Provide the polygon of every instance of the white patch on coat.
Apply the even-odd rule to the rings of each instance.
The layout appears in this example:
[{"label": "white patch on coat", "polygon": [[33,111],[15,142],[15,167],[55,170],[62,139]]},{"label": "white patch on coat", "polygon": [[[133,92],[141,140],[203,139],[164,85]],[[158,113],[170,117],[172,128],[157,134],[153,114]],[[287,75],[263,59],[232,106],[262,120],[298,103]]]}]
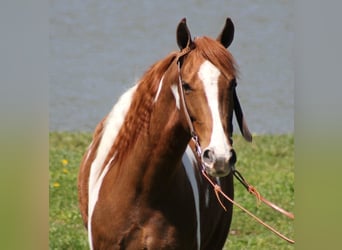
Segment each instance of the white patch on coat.
[{"label": "white patch on coat", "polygon": [[122,95],[119,100],[114,106],[104,122],[104,126],[100,143],[97,150],[96,156],[94,160],[91,165],[89,177],[89,181],[88,190],[89,194],[88,207],[88,233],[90,248],[93,249],[92,239],[91,224],[92,215],[94,211],[95,206],[97,202],[99,193],[102,183],[104,177],[108,171],[108,167],[111,162],[114,158],[114,155],[110,161],[102,172],[101,171],[102,167],[107,156],[110,150],[113,145],[117,135],[124,121],[126,115],[129,109],[132,99],[132,97],[138,85],[136,85],[131,88]]},{"label": "white patch on coat", "polygon": [[179,111],[180,109],[180,97],[178,92],[178,88],[176,84],[172,84],[171,86],[171,90],[174,96],[176,102],[176,106]]},{"label": "white patch on coat", "polygon": [[199,189],[195,174],[196,169],[194,169],[194,164],[197,164],[197,162],[194,154],[189,145],[187,148],[182,158],[182,162],[184,166],[187,176],[190,182],[193,193],[194,200],[195,204],[197,223],[197,248],[200,249],[201,237],[201,231],[200,224],[201,226],[200,216],[200,212],[199,193]]},{"label": "white patch on coat", "polygon": [[205,204],[208,209],[209,206],[210,197],[209,188],[206,188],[205,193]]},{"label": "white patch on coat", "polygon": [[162,77],[160,82],[158,88],[156,95],[154,99],[154,103],[157,102],[158,99],[163,85],[164,74],[163,77]]}]

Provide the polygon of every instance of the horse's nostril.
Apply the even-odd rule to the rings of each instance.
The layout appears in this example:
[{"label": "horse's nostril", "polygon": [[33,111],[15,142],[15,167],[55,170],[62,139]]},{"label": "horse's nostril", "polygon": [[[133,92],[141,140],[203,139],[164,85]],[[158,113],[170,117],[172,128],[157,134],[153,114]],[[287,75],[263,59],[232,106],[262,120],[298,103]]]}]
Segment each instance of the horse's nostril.
[{"label": "horse's nostril", "polygon": [[215,155],[212,149],[208,148],[204,150],[202,154],[202,160],[207,164],[211,164],[215,163],[216,160]]}]

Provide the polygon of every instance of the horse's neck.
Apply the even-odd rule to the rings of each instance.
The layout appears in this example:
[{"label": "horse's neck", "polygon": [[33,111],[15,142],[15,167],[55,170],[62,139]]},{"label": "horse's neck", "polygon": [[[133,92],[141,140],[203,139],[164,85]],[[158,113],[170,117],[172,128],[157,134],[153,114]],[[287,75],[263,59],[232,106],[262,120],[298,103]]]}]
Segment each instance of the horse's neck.
[{"label": "horse's neck", "polygon": [[149,137],[160,149],[162,151],[167,154],[172,154],[181,158],[183,153],[190,138],[185,118],[179,107],[179,101],[175,95],[178,95],[178,90],[177,86],[178,76],[175,72],[175,68],[173,67],[166,72],[161,83],[160,81],[161,89],[160,94],[154,105],[153,111],[151,115],[149,133]]},{"label": "horse's neck", "polygon": [[154,104],[150,118],[149,126],[145,127],[145,131],[141,133],[135,145],[129,161],[136,161],[130,166],[125,166],[130,168],[134,165],[135,170],[130,171],[132,175],[131,177],[137,180],[144,176],[144,180],[152,187],[155,185],[159,186],[160,181],[165,180],[167,183],[167,179],[174,175],[180,165],[182,156],[188,143],[190,136],[185,124],[182,113],[180,111],[176,106],[176,101],[168,77],[165,77],[161,87],[160,93]]}]

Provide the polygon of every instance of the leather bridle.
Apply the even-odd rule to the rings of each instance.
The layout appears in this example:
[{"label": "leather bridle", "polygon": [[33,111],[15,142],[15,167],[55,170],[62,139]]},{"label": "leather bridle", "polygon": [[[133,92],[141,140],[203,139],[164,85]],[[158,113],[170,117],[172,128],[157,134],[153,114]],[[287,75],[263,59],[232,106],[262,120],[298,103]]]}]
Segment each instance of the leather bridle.
[{"label": "leather bridle", "polygon": [[[223,192],[220,186],[208,176],[205,170],[204,164],[201,157],[202,151],[199,141],[198,136],[193,126],[189,112],[185,101],[183,83],[181,75],[181,68],[184,57],[186,55],[194,48],[190,45],[180,51],[178,56],[176,59],[178,71],[178,85],[180,97],[180,102],[188,124],[190,131],[191,138],[194,142],[197,160],[201,168],[200,170],[202,174],[207,180],[214,189],[218,201],[225,211],[227,210],[220,199],[220,194],[226,199],[230,202],[238,207],[260,223],[261,224],[286,241],[293,244],[295,241],[289,238],[288,238],[272,227],[250,212],[227,195]],[[264,198],[256,189],[256,188],[249,184],[239,171],[237,171],[233,166],[232,171],[234,175],[239,181],[247,190],[250,193],[256,196],[257,200],[263,202],[267,205],[279,212],[292,219],[294,219],[294,215],[290,213]],[[238,116],[242,116],[240,105],[235,90],[234,91],[234,105],[238,105],[239,107],[235,113]],[[245,124],[239,124],[240,128],[245,128]],[[238,117],[238,120],[244,122],[244,120]]]}]

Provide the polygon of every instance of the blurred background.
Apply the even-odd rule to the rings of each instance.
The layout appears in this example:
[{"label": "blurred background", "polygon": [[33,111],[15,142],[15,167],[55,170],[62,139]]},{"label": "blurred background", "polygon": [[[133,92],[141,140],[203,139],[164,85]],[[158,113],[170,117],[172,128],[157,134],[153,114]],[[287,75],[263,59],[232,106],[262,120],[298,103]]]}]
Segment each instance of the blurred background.
[{"label": "blurred background", "polygon": [[278,134],[294,132],[294,66],[293,51],[294,29],[293,17],[294,13],[293,1],[250,0],[228,1],[215,0],[209,1],[196,0],[186,1],[158,1],[146,0],[142,1],[82,0],[51,0],[50,5],[50,28],[49,77],[50,83],[49,106],[49,129],[53,131],[93,131],[96,125],[111,109],[121,94],[136,82],[145,71],[155,62],[163,58],[170,52],[178,49],[176,42],[176,28],[181,18],[186,17],[192,36],[208,36],[216,38],[223,27],[226,17],[231,17],[235,26],[235,38],[229,49],[239,65],[240,73],[237,91],[251,131],[257,134]]}]

